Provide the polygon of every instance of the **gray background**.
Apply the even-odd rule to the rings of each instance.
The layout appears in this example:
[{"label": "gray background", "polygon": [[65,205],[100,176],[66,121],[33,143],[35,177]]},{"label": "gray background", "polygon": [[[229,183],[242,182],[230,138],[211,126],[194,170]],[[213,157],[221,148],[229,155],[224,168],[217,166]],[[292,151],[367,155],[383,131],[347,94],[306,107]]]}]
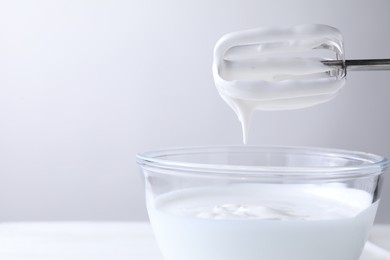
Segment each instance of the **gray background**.
[{"label": "gray background", "polygon": [[[241,144],[241,130],[236,116],[218,95],[213,83],[211,71],[213,45],[223,34],[233,31],[263,26],[286,26],[307,23],[323,23],[339,28],[344,35],[347,58],[390,58],[389,1],[277,1],[242,0],[184,1],[0,1],[0,221],[43,220],[146,220],[141,176],[134,159],[136,152],[179,145]],[[366,151],[390,157],[390,85],[390,72],[350,72],[346,86],[332,102],[303,110],[255,113],[249,144],[277,144],[322,146]],[[390,222],[390,180],[389,175],[384,184],[383,197],[376,222]]]}]

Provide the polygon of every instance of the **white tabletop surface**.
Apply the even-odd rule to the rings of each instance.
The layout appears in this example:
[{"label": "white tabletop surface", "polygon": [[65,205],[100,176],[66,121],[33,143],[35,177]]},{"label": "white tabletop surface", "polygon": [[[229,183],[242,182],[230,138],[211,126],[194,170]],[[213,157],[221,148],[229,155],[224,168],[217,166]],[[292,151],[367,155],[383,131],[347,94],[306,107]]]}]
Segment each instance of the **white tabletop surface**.
[{"label": "white tabletop surface", "polygon": [[[163,260],[155,241],[149,223],[143,222],[30,222],[26,223],[4,223],[0,224],[0,259],[3,260],[39,260],[80,260],[101,260],[99,259],[112,260]],[[371,236],[372,244],[367,244],[361,260],[390,260],[390,225],[383,226],[376,226],[372,229]]]}]

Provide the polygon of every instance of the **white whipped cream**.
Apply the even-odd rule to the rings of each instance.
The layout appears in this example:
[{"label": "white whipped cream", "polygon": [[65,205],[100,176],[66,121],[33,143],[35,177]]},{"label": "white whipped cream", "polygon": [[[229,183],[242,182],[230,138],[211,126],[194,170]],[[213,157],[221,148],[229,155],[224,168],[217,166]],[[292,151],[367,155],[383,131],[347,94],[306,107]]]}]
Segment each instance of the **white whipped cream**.
[{"label": "white whipped cream", "polygon": [[372,195],[365,191],[349,188],[341,184],[254,184],[241,184],[237,183],[220,187],[214,186],[179,190],[160,195],[148,200],[149,217],[154,229],[157,240],[166,259],[177,260],[214,260],[218,259],[231,260],[243,259],[254,260],[263,259],[318,260],[335,260],[358,259],[373,221],[377,207],[377,203],[372,204]]},{"label": "white whipped cream", "polygon": [[252,219],[275,220],[327,220],[349,218],[354,217],[371,205],[372,197],[369,193],[360,190],[347,188],[340,184],[328,184],[318,185],[306,184],[304,185],[250,184],[244,185],[234,185],[223,188],[213,188],[191,189],[173,193],[163,196],[158,202],[158,207],[162,210],[178,216],[182,216],[209,219]]},{"label": "white whipped cream", "polygon": [[343,40],[340,32],[335,28],[324,25],[302,25],[289,28],[267,29],[255,29],[231,33],[224,36],[217,42],[214,51],[213,75],[216,86],[221,96],[234,110],[242,124],[244,144],[246,143],[251,115],[256,110],[286,110],[304,108],[326,102],[334,98],[345,83],[344,70],[324,65],[320,60],[329,59],[344,60]]}]

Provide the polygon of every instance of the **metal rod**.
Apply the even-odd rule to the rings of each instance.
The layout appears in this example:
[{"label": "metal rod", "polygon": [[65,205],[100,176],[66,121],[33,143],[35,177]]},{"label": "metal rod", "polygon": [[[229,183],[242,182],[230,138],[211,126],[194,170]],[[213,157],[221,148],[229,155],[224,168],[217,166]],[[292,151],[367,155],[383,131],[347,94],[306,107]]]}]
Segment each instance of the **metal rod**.
[{"label": "metal rod", "polygon": [[[364,59],[362,60],[345,60],[345,65],[344,65],[348,71],[361,71],[382,70],[390,70],[390,59]],[[330,66],[339,67],[343,67],[343,62],[340,60],[326,60],[321,62],[324,64]]]}]

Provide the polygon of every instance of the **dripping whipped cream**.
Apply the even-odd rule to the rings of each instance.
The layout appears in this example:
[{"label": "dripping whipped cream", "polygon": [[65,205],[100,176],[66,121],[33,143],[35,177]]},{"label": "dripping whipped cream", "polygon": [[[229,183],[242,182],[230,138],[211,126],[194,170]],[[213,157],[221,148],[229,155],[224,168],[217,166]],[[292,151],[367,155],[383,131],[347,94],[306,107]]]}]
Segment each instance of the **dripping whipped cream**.
[{"label": "dripping whipped cream", "polygon": [[[326,102],[334,98],[345,83],[345,75],[340,69],[324,65],[321,61],[325,59],[333,59],[344,60],[343,38],[340,32],[335,28],[324,25],[302,25],[288,28],[265,29],[254,29],[227,34],[218,41],[214,49],[214,61],[212,69],[215,83],[220,95],[237,115],[242,125],[243,141],[247,142],[250,120],[254,111],[258,110],[267,111],[299,109],[312,106]],[[327,53],[326,57],[318,56]]]}]

